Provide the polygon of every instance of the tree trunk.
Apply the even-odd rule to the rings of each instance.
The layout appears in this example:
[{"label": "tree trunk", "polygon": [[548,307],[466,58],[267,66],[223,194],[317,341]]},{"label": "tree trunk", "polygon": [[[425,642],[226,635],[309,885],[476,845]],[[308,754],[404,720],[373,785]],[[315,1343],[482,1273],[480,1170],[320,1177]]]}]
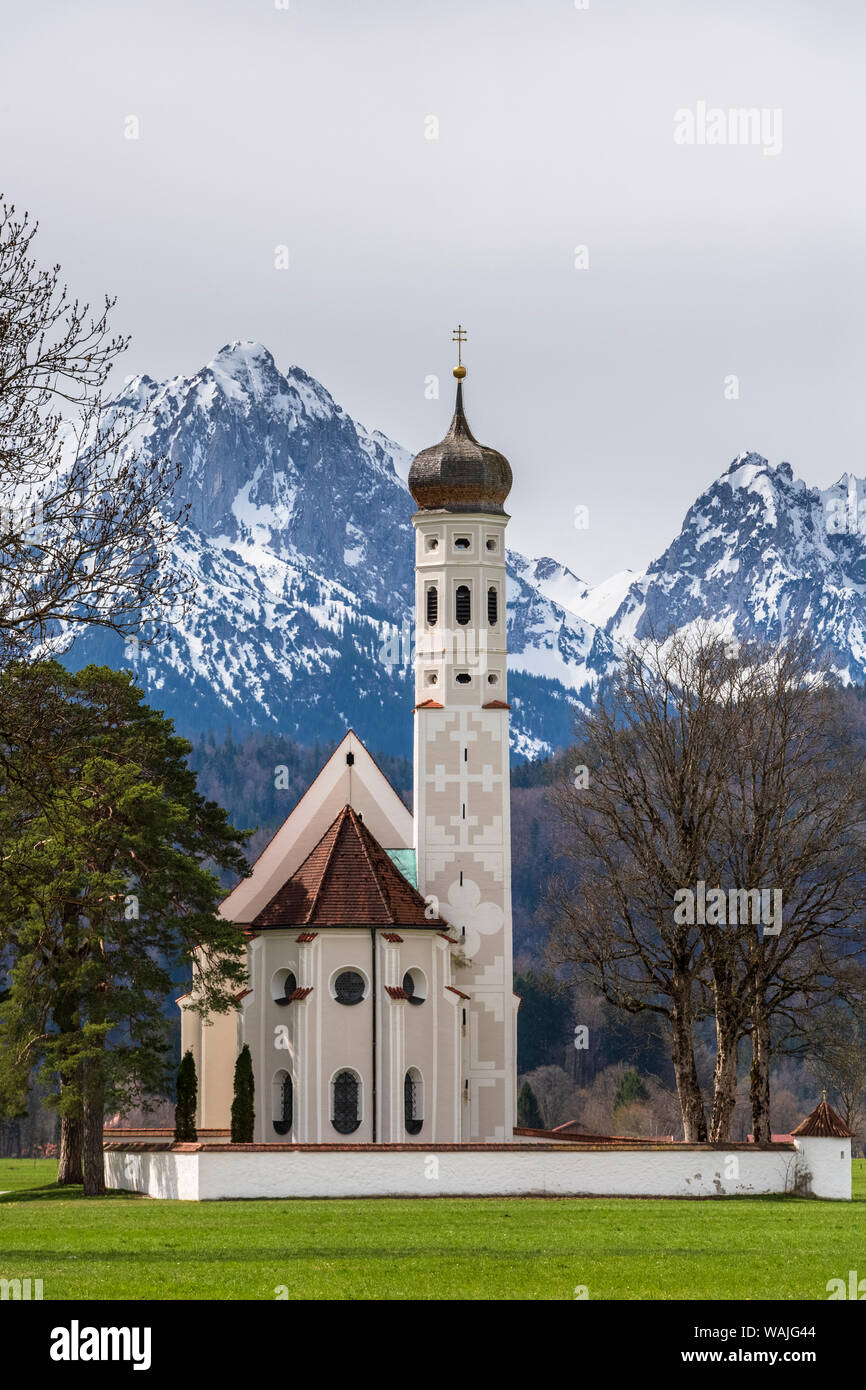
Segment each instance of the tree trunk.
[{"label": "tree trunk", "polygon": [[83,1142],[84,1180],[83,1188],[85,1196],[100,1196],[105,1194],[103,1139],[104,1109],[102,1098],[87,1098],[84,1108]]},{"label": "tree trunk", "polygon": [[80,1113],[72,1115],[62,1115],[61,1123],[58,1175],[57,1179],[58,1185],[79,1185],[83,1184],[82,1159],[82,1121]]},{"label": "tree trunk", "polygon": [[[83,1183],[82,1157],[82,1119],[81,1098],[82,1070],[80,1065],[60,1068],[60,1093],[72,1091],[76,1096],[75,1109],[61,1116],[61,1128],[57,1185],[79,1185]],[[73,1037],[78,1025],[78,999],[69,987],[58,989],[54,1012],[55,1020],[59,1032]],[[78,946],[78,923],[74,904],[67,903],[63,915],[63,940],[66,951],[75,952]]]},{"label": "tree trunk", "polygon": [[83,1109],[83,1142],[84,1196],[100,1196],[105,1194],[103,1137],[104,1117],[104,1080],[103,1059],[101,1054],[88,1059],[85,1065],[85,1089]]},{"label": "tree trunk", "polygon": [[682,1115],[685,1141],[689,1143],[703,1142],[707,1141],[707,1127],[703,1099],[697,1075],[691,1027],[691,1012],[688,1007],[676,1004],[671,1015],[673,1063]]},{"label": "tree trunk", "polygon": [[752,1051],[753,1055],[750,1078],[750,1092],[753,1138],[756,1143],[769,1143],[771,1139],[770,1100],[770,1027],[762,992],[756,991],[753,997],[752,1018]]},{"label": "tree trunk", "polygon": [[738,1023],[716,997],[716,1035],[717,1051],[713,1082],[713,1098],[709,1137],[711,1142],[720,1143],[730,1142],[731,1123],[736,1103],[739,1030]]}]

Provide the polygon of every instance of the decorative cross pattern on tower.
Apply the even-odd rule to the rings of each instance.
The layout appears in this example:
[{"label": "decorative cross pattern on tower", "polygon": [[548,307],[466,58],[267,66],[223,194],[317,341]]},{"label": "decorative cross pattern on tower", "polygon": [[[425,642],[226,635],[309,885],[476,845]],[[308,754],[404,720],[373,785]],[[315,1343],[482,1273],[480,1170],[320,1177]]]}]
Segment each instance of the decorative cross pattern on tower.
[{"label": "decorative cross pattern on tower", "polygon": [[462,344],[467,340],[468,335],[460,323],[456,329],[452,331],[452,342],[458,343],[458,366],[462,368]]}]

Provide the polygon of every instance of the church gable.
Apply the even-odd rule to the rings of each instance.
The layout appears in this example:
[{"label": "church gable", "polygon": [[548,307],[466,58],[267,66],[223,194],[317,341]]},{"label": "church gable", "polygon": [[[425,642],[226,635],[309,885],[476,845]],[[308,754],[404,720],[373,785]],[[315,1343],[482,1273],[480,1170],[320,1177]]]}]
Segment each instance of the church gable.
[{"label": "church gable", "polygon": [[438,916],[428,917],[424,899],[402,874],[352,807],[347,805],[340,812],[308,857],[286,881],[252,922],[255,928],[307,926],[389,926],[441,928],[445,925]]},{"label": "church gable", "polygon": [[411,850],[414,844],[412,815],[356,734],[350,731],[341,742],[312,784],[258,858],[249,877],[241,881],[221,904],[221,916],[240,924],[251,924],[312,852],[345,806],[353,806],[379,844],[390,850]]}]

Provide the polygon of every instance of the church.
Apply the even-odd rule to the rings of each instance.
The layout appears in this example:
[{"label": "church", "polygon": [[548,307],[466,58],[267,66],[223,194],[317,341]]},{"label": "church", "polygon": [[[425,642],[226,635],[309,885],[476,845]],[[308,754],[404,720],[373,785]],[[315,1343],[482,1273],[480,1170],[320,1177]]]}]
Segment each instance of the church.
[{"label": "church", "polygon": [[409,475],[415,537],[414,711],[414,785],[412,814],[355,732],[349,731],[290,815],[220,909],[248,941],[248,986],[237,998],[237,1012],[203,1021],[186,996],[180,999],[183,1050],[192,1049],[199,1079],[197,1126],[204,1131],[229,1127],[236,1054],[247,1043],[254,1063],[256,1144],[444,1144],[512,1141],[515,1121],[517,998],[513,995],[506,615],[506,510],[513,475],[506,457],[474,439],[463,408],[462,328],[457,329],[456,406],[446,438],[415,456]]},{"label": "church", "polygon": [[[458,357],[455,413],[445,439],[415,456],[409,474],[415,541],[414,709],[414,781],[412,814],[355,732],[350,729],[245,878],[229,894],[219,909],[247,940],[247,981],[232,1012],[202,1020],[191,995],[181,997],[182,1047],[194,1054],[199,1082],[195,1142],[175,1142],[171,1130],[106,1130],[106,1185],[179,1200],[401,1196],[655,1196],[697,1198],[796,1192],[834,1200],[851,1200],[851,1133],[824,1101],[792,1134],[770,1144],[690,1144],[515,1127],[517,998],[513,995],[505,539],[511,470],[506,457],[474,439],[462,405],[465,369]],[[251,1143],[228,1143],[236,1059],[246,1044],[253,1060],[256,1125]]]}]

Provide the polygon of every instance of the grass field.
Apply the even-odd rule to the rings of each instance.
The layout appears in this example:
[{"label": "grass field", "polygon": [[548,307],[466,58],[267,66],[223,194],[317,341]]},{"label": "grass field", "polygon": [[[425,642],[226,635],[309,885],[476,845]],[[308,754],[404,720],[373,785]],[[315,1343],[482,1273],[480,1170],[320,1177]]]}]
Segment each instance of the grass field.
[{"label": "grass field", "polygon": [[153,1200],[116,1192],[103,1199],[83,1199],[79,1189],[57,1189],[55,1163],[48,1160],[0,1160],[0,1242],[0,1277],[42,1278],[45,1299],[274,1299],[277,1287],[286,1286],[289,1299],[574,1299],[576,1286],[587,1286],[589,1299],[826,1299],[827,1280],[847,1277],[851,1268],[866,1276],[866,1160],[854,1162],[854,1201],[848,1205],[787,1197],[696,1201],[613,1199],[501,1199],[244,1201],[200,1204]]}]

